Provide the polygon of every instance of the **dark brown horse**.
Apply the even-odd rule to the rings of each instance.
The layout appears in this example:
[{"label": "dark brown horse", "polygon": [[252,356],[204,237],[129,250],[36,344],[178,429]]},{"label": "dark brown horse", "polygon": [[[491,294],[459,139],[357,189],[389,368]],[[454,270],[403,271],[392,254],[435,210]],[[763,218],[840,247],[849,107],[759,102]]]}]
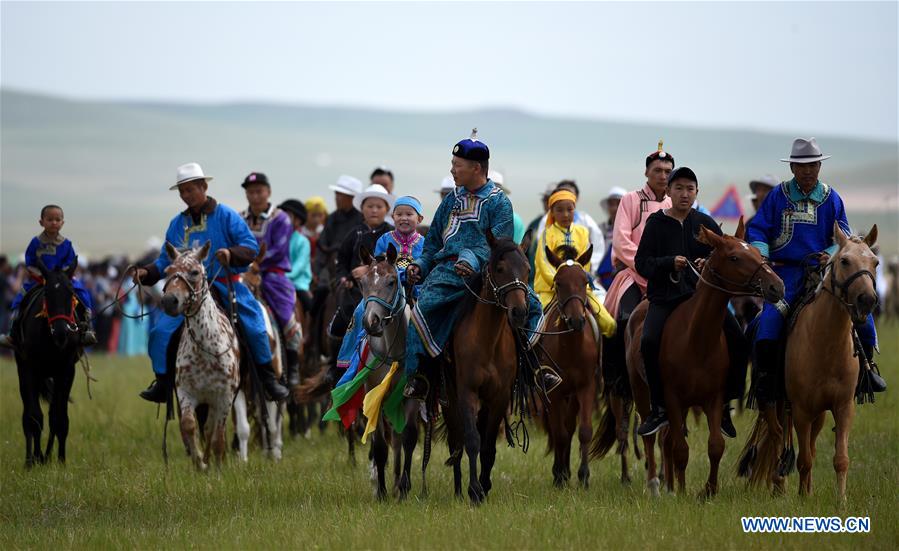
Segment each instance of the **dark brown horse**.
[{"label": "dark brown horse", "polygon": [[[664,386],[664,399],[670,425],[665,441],[665,476],[668,490],[674,492],[674,475],[681,493],[685,492],[685,475],[689,454],[685,431],[687,414],[691,407],[700,406],[706,417],[709,429],[708,450],[710,473],[702,494],[709,497],[717,493],[719,464],[724,450],[724,441],[720,431],[727,375],[730,361],[723,328],[728,302],[731,296],[747,293],[762,295],[767,301],[776,302],[784,296],[784,284],[755,249],[743,241],[744,227],[741,218],[734,236],[719,236],[701,226],[697,239],[713,249],[699,276],[696,292],[674,310],[667,321],[662,335],[659,359],[660,373]],[[638,406],[643,419],[649,412],[647,395]],[[632,383],[645,384],[642,378],[631,377]],[[647,456],[653,449],[647,446]]]},{"label": "dark brown horse", "polygon": [[590,443],[593,435],[592,419],[596,396],[596,382],[595,373],[600,355],[601,343],[597,326],[587,318],[593,316],[587,301],[587,290],[589,279],[583,265],[588,264],[592,253],[592,245],[580,258],[572,247],[563,246],[555,253],[546,247],[546,259],[557,270],[554,279],[554,298],[545,312],[547,332],[541,339],[543,350],[549,359],[559,359],[563,382],[549,393],[549,406],[546,413],[550,450],[554,452],[553,481],[558,488],[568,483],[570,476],[570,462],[572,438],[577,425],[581,459],[578,475],[578,480],[584,488],[588,488]]},{"label": "dark brown horse", "polygon": [[478,296],[469,297],[470,303],[458,320],[452,339],[452,362],[446,371],[448,405],[446,417],[451,458],[454,470],[454,489],[457,496],[461,496],[461,454],[463,445],[469,461],[469,477],[468,494],[473,503],[482,503],[492,487],[491,473],[495,460],[498,431],[509,407],[513,384],[517,373],[516,331],[525,326],[528,313],[528,278],[530,269],[527,258],[511,239],[496,238],[488,231],[487,240],[492,253],[482,275],[482,285]]}]

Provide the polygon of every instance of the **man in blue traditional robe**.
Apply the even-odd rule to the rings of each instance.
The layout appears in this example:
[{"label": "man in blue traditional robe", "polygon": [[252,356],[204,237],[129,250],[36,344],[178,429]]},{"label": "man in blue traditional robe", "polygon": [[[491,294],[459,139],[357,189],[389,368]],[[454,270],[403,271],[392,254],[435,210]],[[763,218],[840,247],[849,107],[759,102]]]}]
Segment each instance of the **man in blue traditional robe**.
[{"label": "man in blue traditional robe", "polygon": [[[254,259],[258,251],[257,241],[245,222],[237,212],[207,196],[208,182],[213,178],[205,175],[197,162],[179,166],[177,183],[169,189],[177,191],[188,208],[173,218],[166,233],[166,241],[178,248],[196,248],[209,241],[215,253],[204,260],[207,277],[215,278],[210,285],[210,291],[227,307],[228,288],[230,284],[234,291],[238,316],[243,335],[258,371],[264,390],[270,399],[283,400],[289,393],[275,378],[272,366],[272,359],[262,311],[259,303],[239,280],[239,276]],[[140,396],[149,401],[160,403],[167,401],[172,388],[175,373],[166,358],[171,354],[170,339],[183,323],[183,316],[172,317],[162,313],[150,331],[148,349],[156,379]],[[165,277],[165,270],[172,262],[163,246],[156,261],[136,270],[133,278],[144,285],[152,285]],[[227,272],[220,268],[224,265],[231,268]]]},{"label": "man in blue traditional robe", "polygon": [[[794,141],[790,158],[781,160],[789,163],[794,178],[775,187],[767,196],[747,228],[747,241],[761,252],[762,256],[770,260],[773,268],[785,284],[785,298],[777,305],[765,303],[759,318],[754,340],[753,381],[749,402],[763,409],[777,400],[778,352],[789,310],[803,295],[805,270],[812,265],[825,264],[837,249],[833,234],[835,221],[848,236],[851,232],[842,199],[833,188],[818,179],[822,161],[831,156],[822,154],[815,138],[808,139],[798,138]],[[868,360],[872,361],[877,339],[873,318],[869,316],[864,324],[855,327]],[[886,385],[875,371],[870,370],[872,391],[883,391]]]}]

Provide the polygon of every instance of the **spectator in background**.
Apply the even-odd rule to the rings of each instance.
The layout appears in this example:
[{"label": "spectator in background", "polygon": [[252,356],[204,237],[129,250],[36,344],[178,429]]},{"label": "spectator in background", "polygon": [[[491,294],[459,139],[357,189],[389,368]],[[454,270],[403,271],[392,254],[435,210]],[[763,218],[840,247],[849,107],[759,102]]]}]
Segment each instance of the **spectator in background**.
[{"label": "spectator in background", "polygon": [[312,296],[310,288],[312,278],[311,265],[311,247],[309,239],[302,232],[308,219],[308,213],[305,206],[300,201],[293,199],[288,199],[278,207],[288,214],[295,230],[290,237],[289,254],[291,268],[286,275],[295,288],[297,299],[302,305],[304,313],[311,311],[312,303]]},{"label": "spectator in background", "polygon": [[392,194],[394,187],[394,176],[391,170],[385,166],[379,166],[370,174],[370,185],[380,185],[386,189],[388,193]]},{"label": "spectator in background", "polygon": [[318,239],[324,228],[324,224],[328,214],[324,198],[317,196],[313,196],[306,201],[304,206],[307,213],[307,219],[300,231],[308,239],[310,246],[310,257],[314,259]]},{"label": "spectator in background", "polygon": [[606,197],[600,201],[600,205],[606,214],[607,220],[599,225],[605,240],[605,251],[601,261],[599,267],[595,273],[604,289],[608,289],[613,279],[615,271],[611,261],[612,233],[617,212],[621,199],[627,191],[624,188],[615,186],[611,189]]}]

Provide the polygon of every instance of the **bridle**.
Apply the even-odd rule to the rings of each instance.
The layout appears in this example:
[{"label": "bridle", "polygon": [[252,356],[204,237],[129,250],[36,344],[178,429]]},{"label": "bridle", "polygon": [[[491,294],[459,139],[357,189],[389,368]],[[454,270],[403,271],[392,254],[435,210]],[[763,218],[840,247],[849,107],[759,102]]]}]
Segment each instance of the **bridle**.
[{"label": "bridle", "polygon": [[389,303],[381,298],[374,295],[370,295],[365,298],[363,304],[364,309],[370,303],[375,303],[387,309],[389,313],[380,320],[380,327],[383,328],[390,324],[397,317],[402,314],[407,303],[404,286],[397,280],[396,287],[393,297]]},{"label": "bridle", "polygon": [[[589,308],[588,308],[586,296],[581,296],[577,294],[572,294],[563,301],[555,303],[558,309],[560,319],[570,328],[570,318],[565,313],[565,308],[570,301],[577,300],[581,305],[586,318]],[[569,259],[559,266],[554,277],[554,294],[557,298],[559,295],[556,279],[563,268],[577,266],[576,262]],[[579,265],[578,269],[583,270]]]},{"label": "bridle", "polygon": [[879,303],[880,299],[876,289],[876,279],[874,274],[865,268],[857,271],[852,274],[842,282],[838,281],[835,274],[834,261],[832,260],[825,266],[829,270],[830,288],[825,285],[821,285],[823,289],[832,295],[844,306],[851,317],[855,320],[861,316],[857,306],[849,301],[849,288],[855,280],[864,277],[870,278],[874,289],[875,297],[875,306]]},{"label": "bridle", "polygon": [[198,291],[191,282],[190,277],[183,271],[178,271],[171,274],[168,278],[163,288],[164,294],[170,283],[176,280],[180,280],[185,283],[188,290],[188,296],[182,314],[185,319],[185,325],[192,340],[195,346],[207,354],[218,358],[223,356],[231,350],[231,344],[227,342],[222,351],[217,352],[208,349],[203,346],[202,341],[198,338],[190,321],[197,316],[204,302],[210,295],[209,285],[204,275],[204,271],[201,263],[198,276],[195,277],[200,281],[200,288]]},{"label": "bridle", "polygon": [[[705,284],[714,289],[732,296],[750,296],[763,297],[764,293],[762,289],[761,277],[756,278],[760,271],[767,266],[770,268],[770,264],[764,260],[761,261],[751,275],[743,282],[737,282],[726,277],[719,272],[715,270],[711,264],[707,264],[705,268],[719,281],[726,285],[737,287],[737,290],[729,289],[715,284],[705,278],[702,274],[695,266],[692,261],[688,260],[687,263],[693,273]],[[672,281],[676,281],[673,274],[669,276]]]},{"label": "bridle", "polygon": [[68,289],[73,298],[69,301],[69,312],[50,316],[47,301],[47,293],[46,289],[48,282],[43,278],[43,284],[45,288],[43,298],[45,309],[47,309],[47,322],[50,328],[51,334],[55,332],[53,326],[54,322],[61,320],[66,322],[66,330],[70,333],[75,333],[78,329],[77,323],[75,318],[76,302],[74,290],[68,278],[62,278],[62,283],[58,282],[57,285],[62,284]]}]

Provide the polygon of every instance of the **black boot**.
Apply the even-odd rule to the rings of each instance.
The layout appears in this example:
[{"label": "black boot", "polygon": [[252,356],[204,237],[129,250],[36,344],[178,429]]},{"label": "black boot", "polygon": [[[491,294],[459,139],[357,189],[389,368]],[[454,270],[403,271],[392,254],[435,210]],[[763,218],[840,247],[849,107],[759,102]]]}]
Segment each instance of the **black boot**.
[{"label": "black boot", "polygon": [[280,401],[284,400],[288,397],[289,393],[288,389],[283,386],[275,377],[271,363],[255,366],[267,399],[271,401]]},{"label": "black boot", "polygon": [[778,355],[778,343],[773,340],[760,340],[755,343],[755,351],[752,368],[753,370],[752,383],[747,402],[747,406],[761,411],[775,402],[775,375],[777,371]]},{"label": "black boot", "polygon": [[155,379],[150,386],[139,394],[141,398],[154,403],[166,403],[171,396],[173,379],[169,374],[157,374]]},{"label": "black boot", "polygon": [[403,394],[405,398],[421,401],[425,401],[429,391],[429,383],[426,377],[421,374],[416,374],[408,380],[404,388]]},{"label": "black boot", "polygon": [[737,432],[731,418],[730,412],[732,411],[729,403],[725,403],[723,407],[722,417],[720,429],[723,435],[729,438],[737,438]]},{"label": "black boot", "polygon": [[300,384],[299,367],[299,353],[295,350],[288,349],[286,352],[286,364],[287,386],[290,388],[296,387]]},{"label": "black boot", "polygon": [[654,434],[669,424],[666,411],[664,407],[660,405],[653,404],[649,417],[643,421],[636,431],[641,436],[648,436]]},{"label": "black boot", "polygon": [[[873,359],[874,355],[874,346],[866,344],[862,346],[865,356],[870,367],[866,366],[864,361],[860,360],[859,385],[861,385],[860,391],[871,393],[884,392],[886,389],[886,383],[877,370],[876,365]],[[866,375],[864,370],[868,370]]]}]

